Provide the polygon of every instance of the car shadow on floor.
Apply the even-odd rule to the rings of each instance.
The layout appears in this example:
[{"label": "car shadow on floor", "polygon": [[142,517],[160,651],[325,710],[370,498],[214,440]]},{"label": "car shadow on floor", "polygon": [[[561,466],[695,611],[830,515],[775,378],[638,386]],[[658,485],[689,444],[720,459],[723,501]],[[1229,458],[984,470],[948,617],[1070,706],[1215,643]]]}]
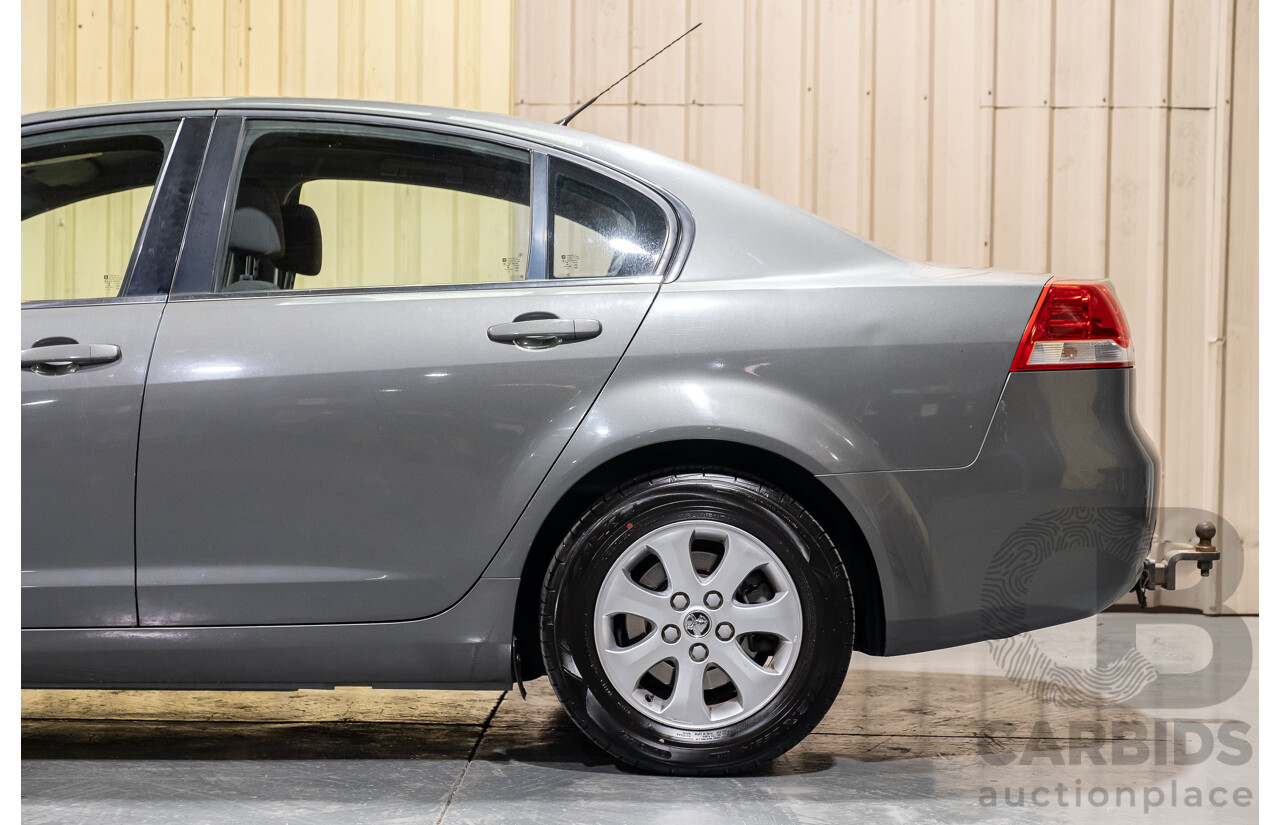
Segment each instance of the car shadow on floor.
[{"label": "car shadow on floor", "polygon": [[[23,759],[130,760],[474,760],[490,763],[526,763],[579,771],[618,771],[616,761],[581,735],[561,708],[544,678],[530,684],[527,702],[513,692],[504,697],[485,724],[439,720],[419,724],[392,713],[396,721],[374,721],[389,714],[377,690],[367,691],[354,709],[351,694],[342,696],[348,721],[210,721],[206,719],[24,719],[22,726]],[[851,671],[837,700],[817,729],[790,753],[755,772],[759,775],[805,774],[829,770],[837,759],[871,762],[930,759],[1011,752],[1065,751],[1093,746],[1098,739],[1121,738],[1121,729],[1153,731],[1149,718],[1131,708],[1101,698],[1066,709],[1042,698],[1054,694],[1001,676],[902,672],[859,669]],[[175,693],[165,694],[166,712],[173,713]],[[199,702],[201,714],[209,713],[207,693]],[[130,691],[131,710],[137,711],[137,695]],[[111,707],[97,707],[96,714],[110,715]]]},{"label": "car shadow on floor", "polygon": [[269,760],[468,759],[481,733],[480,726],[360,722],[309,722],[303,723],[116,720],[41,720],[22,721],[22,759],[27,760],[52,759],[98,760]]}]

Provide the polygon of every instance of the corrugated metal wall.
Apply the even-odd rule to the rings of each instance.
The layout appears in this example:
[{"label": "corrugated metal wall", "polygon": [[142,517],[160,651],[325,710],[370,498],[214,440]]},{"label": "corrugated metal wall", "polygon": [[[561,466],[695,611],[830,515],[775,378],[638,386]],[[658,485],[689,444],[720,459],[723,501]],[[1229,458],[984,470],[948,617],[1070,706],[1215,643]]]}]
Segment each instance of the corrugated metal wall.
[{"label": "corrugated metal wall", "polygon": [[916,259],[1114,279],[1135,332],[1139,356],[1138,414],[1164,456],[1164,504],[1222,512],[1243,534],[1252,574],[1228,604],[1238,611],[1256,611],[1257,495],[1256,181],[1257,171],[1257,0],[550,0],[517,0],[516,113],[537,120],[556,120],[693,24],[704,24],[690,38],[620,85],[574,122],[578,128],[646,146],[752,185]]},{"label": "corrugated metal wall", "polygon": [[244,95],[334,97],[426,103],[508,113],[512,104],[512,0],[22,0],[23,56],[22,111],[113,101],[199,96]]},{"label": "corrugated metal wall", "polygon": [[23,0],[23,110],[108,100],[226,94],[333,96],[412,101],[507,111],[518,115],[555,121],[695,22],[704,26],[580,116],[573,126],[652,148],[761,188],[911,257],[948,263],[1111,277],[1118,286],[1140,349],[1138,413],[1164,456],[1164,502],[1221,512],[1244,536],[1247,584],[1226,602],[1239,612],[1257,611],[1258,464],[1257,233],[1258,0],[459,0]]}]

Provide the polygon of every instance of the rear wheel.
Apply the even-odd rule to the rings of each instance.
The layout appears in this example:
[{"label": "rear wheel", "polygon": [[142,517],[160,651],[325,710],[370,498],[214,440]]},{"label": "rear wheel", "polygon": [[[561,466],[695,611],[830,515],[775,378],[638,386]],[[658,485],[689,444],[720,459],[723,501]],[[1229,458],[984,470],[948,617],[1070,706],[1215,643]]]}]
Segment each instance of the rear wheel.
[{"label": "rear wheel", "polygon": [[682,472],[650,477],[628,485],[601,499],[573,528],[556,553],[544,583],[540,616],[542,649],[548,677],[570,716],[590,738],[622,761],[647,770],[689,775],[743,771],[786,752],[812,730],[835,699],[847,669],[853,640],[853,608],[848,579],[834,545],[815,519],[795,499],[764,483],[726,473]]}]

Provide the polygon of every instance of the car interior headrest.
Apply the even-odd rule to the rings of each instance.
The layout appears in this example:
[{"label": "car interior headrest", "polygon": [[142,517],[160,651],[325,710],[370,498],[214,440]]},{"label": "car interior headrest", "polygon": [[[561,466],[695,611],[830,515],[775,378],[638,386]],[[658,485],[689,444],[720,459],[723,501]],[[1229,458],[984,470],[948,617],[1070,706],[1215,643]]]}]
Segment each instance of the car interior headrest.
[{"label": "car interior headrest", "polygon": [[285,243],[285,253],[276,264],[279,269],[301,275],[315,275],[319,273],[322,265],[322,243],[320,222],[314,209],[304,204],[290,204],[282,207],[282,219]]},{"label": "car interior headrest", "polygon": [[254,207],[239,207],[233,214],[229,246],[232,252],[259,257],[271,257],[279,255],[284,247],[276,225],[266,213]]}]

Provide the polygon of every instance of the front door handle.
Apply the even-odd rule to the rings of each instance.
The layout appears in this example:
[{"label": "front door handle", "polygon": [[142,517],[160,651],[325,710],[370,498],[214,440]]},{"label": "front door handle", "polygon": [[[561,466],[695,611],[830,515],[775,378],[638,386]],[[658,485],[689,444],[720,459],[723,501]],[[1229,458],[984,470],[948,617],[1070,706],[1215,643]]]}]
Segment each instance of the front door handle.
[{"label": "front door handle", "polygon": [[592,339],[600,335],[602,327],[598,320],[582,319],[539,318],[494,325],[488,328],[487,332],[489,340],[500,343],[511,343],[523,348],[536,349],[552,347],[562,343],[568,343]]},{"label": "front door handle", "polygon": [[102,344],[57,344],[48,346],[39,346],[22,350],[21,355],[22,368],[42,374],[64,374],[75,371],[77,367],[110,363],[118,360],[121,356],[120,348],[116,345]]}]

